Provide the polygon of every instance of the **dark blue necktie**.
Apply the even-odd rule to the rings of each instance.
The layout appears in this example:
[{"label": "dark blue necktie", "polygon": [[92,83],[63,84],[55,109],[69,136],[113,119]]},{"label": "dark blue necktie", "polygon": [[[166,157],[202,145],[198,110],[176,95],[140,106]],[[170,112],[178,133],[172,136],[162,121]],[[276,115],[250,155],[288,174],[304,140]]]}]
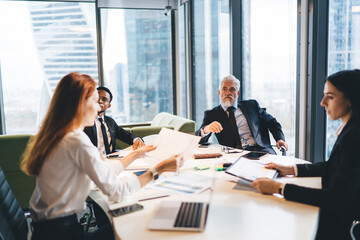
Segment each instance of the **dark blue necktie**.
[{"label": "dark blue necktie", "polygon": [[240,138],[237,126],[235,117],[234,115],[235,107],[231,106],[232,107],[228,107],[226,111],[229,113],[229,121],[233,132],[235,136],[236,144],[236,148],[240,149],[244,149],[242,147]]}]

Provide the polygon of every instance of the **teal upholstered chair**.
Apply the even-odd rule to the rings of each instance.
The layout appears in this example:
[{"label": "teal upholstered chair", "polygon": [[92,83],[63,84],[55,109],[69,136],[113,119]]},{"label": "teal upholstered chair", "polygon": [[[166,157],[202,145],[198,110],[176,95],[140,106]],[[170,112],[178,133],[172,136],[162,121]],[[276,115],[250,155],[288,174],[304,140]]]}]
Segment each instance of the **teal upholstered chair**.
[{"label": "teal upholstered chair", "polygon": [[27,209],[29,205],[29,201],[35,187],[36,178],[27,175],[20,170],[20,165],[21,157],[26,147],[28,141],[31,135],[0,135],[0,166],[2,169],[13,193],[19,204],[23,209]]}]

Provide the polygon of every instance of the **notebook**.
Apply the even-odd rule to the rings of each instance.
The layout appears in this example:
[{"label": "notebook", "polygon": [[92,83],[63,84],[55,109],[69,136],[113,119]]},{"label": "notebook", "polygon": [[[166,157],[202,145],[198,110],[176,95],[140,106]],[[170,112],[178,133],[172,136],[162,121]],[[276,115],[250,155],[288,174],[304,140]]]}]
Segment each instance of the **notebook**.
[{"label": "notebook", "polygon": [[212,177],[212,186],[209,190],[209,195],[205,201],[188,201],[170,200],[162,201],[154,216],[148,226],[148,229],[153,230],[185,231],[197,231],[199,232],[204,231],[212,197],[214,189],[214,182],[216,178]]}]

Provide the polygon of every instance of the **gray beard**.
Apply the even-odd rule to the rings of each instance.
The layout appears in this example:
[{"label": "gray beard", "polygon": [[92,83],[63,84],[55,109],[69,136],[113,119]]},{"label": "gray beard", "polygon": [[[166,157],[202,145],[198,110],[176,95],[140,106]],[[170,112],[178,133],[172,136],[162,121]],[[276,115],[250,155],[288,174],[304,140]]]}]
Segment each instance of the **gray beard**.
[{"label": "gray beard", "polygon": [[221,104],[225,107],[227,108],[234,105],[232,101],[226,100],[228,101],[221,101]]}]

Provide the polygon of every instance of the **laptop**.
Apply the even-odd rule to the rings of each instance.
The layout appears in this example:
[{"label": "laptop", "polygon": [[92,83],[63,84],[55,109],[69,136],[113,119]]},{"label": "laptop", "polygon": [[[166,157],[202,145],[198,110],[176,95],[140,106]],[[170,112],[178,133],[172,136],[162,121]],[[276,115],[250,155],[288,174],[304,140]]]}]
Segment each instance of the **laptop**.
[{"label": "laptop", "polygon": [[212,182],[212,187],[207,191],[210,191],[208,201],[188,201],[170,200],[162,201],[156,213],[149,224],[147,229],[154,230],[184,231],[191,231],[200,232],[204,231],[212,197],[214,189],[214,183],[215,179],[214,176]]}]

